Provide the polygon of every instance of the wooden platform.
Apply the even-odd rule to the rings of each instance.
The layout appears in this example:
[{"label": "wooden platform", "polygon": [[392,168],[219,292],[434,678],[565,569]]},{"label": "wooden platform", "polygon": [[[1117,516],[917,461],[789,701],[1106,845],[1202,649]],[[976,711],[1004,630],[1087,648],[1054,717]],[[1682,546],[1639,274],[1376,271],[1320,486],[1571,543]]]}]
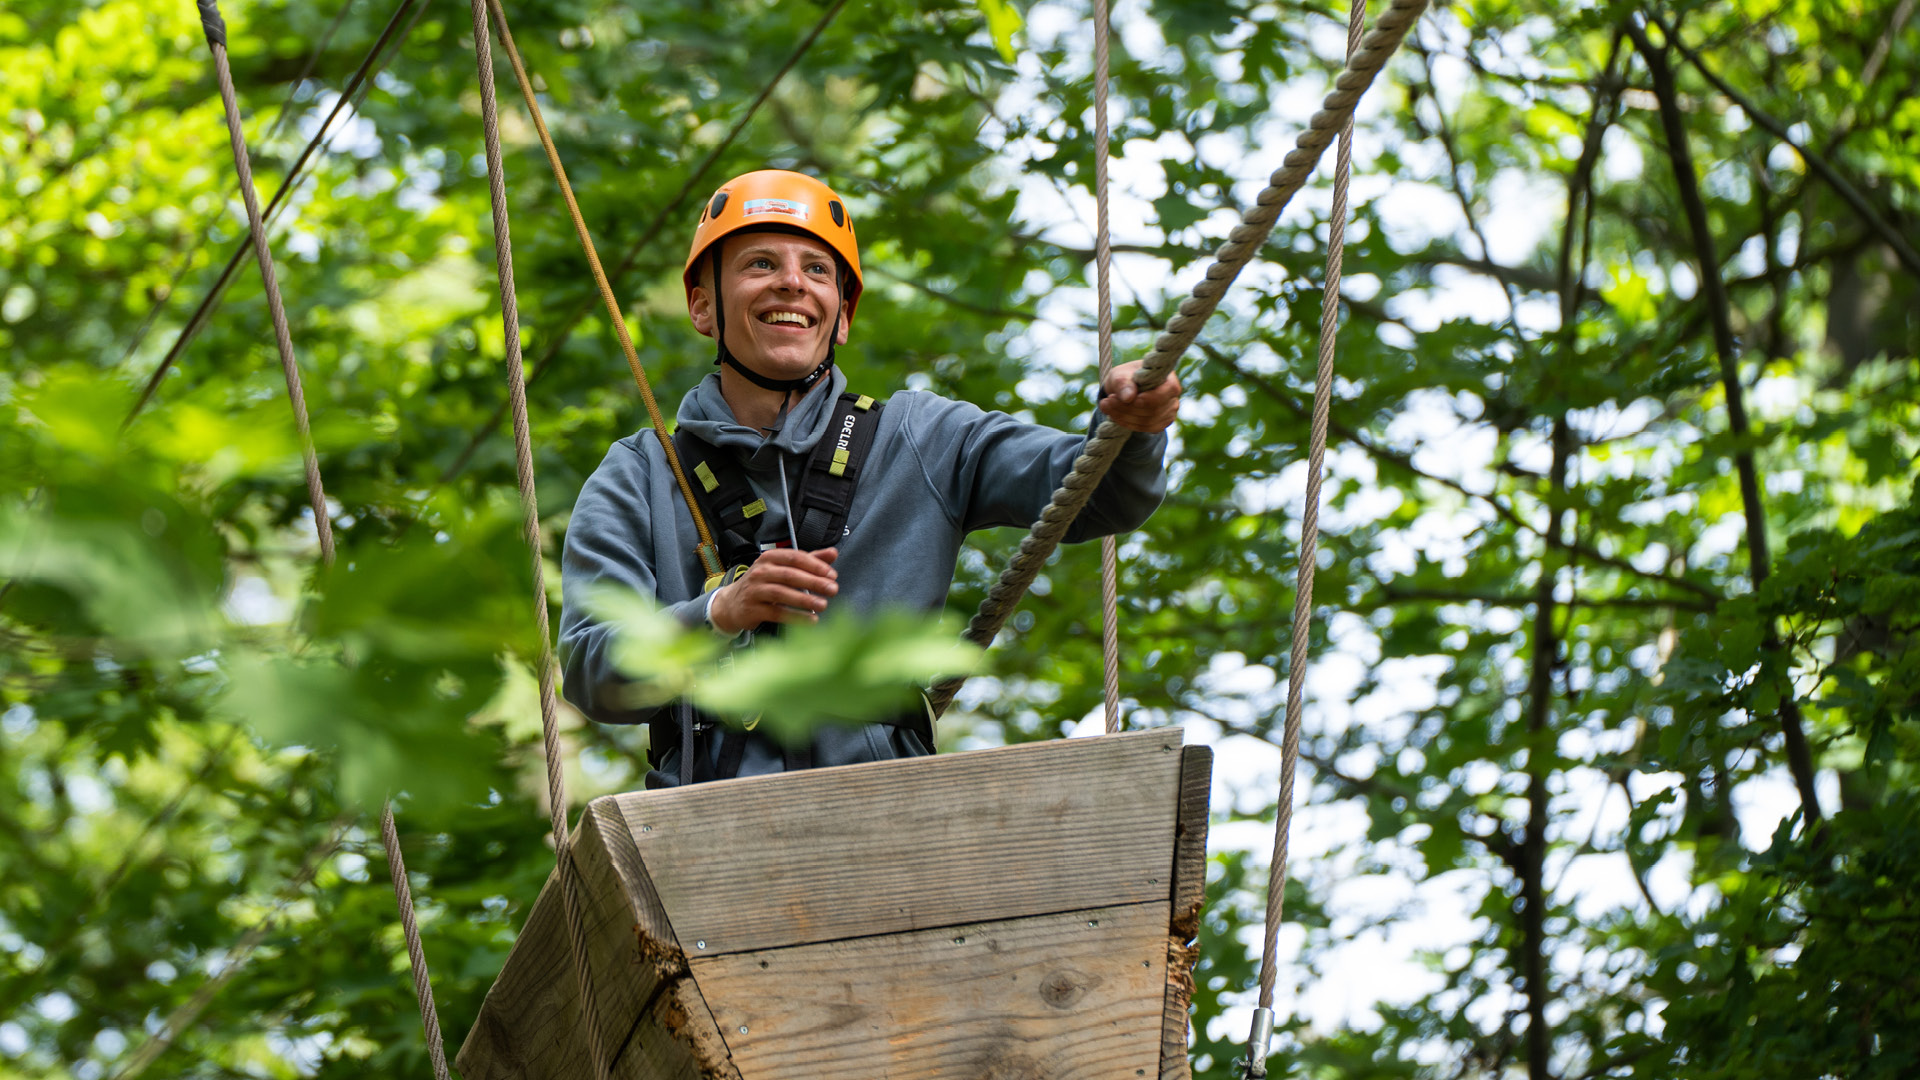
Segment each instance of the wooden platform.
[{"label": "wooden platform", "polygon": [[[1188,1078],[1187,1017],[1203,882],[1211,751],[1181,746],[1179,730],[1155,730],[604,797],[589,804],[574,837],[598,1011],[614,1077],[749,1080],[1110,1080],[1128,1077]],[[551,876],[456,1060],[465,1080],[591,1079],[556,877]]]}]

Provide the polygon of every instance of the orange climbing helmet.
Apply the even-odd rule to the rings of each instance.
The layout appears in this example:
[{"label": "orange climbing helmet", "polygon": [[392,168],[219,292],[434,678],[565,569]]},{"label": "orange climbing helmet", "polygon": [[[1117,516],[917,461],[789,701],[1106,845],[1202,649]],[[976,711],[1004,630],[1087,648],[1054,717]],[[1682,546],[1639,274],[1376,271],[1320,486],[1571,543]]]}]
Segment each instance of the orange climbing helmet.
[{"label": "orange climbing helmet", "polygon": [[850,278],[844,285],[848,320],[850,324],[863,286],[857,243],[851,218],[843,200],[827,184],[804,174],[783,170],[763,170],[745,173],[721,185],[704,206],[683,272],[683,279],[689,299],[698,279],[699,260],[723,237],[738,232],[764,230],[795,232],[810,235],[827,244],[846,267]]}]

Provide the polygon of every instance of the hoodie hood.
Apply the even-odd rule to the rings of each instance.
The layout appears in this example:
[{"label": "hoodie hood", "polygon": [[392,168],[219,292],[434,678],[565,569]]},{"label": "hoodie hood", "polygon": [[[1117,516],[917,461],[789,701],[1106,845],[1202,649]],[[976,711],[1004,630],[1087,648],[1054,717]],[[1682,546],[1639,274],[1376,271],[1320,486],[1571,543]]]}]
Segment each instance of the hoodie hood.
[{"label": "hoodie hood", "polygon": [[[677,425],[716,448],[739,453],[752,466],[767,465],[775,452],[801,457],[811,452],[831,421],[833,403],[845,389],[846,375],[837,367],[790,407],[780,429],[770,435],[737,422],[721,391],[719,372],[707,375],[682,401],[676,417]],[[767,461],[754,460],[765,454]]]}]

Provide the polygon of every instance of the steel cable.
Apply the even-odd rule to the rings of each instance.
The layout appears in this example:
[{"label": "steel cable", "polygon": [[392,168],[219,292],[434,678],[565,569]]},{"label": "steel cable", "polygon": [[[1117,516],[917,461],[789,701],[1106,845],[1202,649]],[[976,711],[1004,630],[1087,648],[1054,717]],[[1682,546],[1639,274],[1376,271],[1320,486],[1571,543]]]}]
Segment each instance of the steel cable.
[{"label": "steel cable", "polygon": [[558,729],[554,663],[544,573],[543,549],[535,484],[509,220],[504,177],[486,0],[470,0],[484,136],[498,286],[502,305],[504,339],[515,452],[516,477],[523,513],[523,532],[531,563],[534,613],[539,643],[538,682],[553,840],[569,945],[579,992],[579,1015],[595,1077],[606,1077],[608,1061],[594,995],[568,827],[568,811]]},{"label": "steel cable", "polygon": [[[1189,347],[1231,283],[1263,245],[1280,213],[1303,185],[1363,95],[1428,4],[1428,0],[1391,0],[1372,31],[1365,35],[1335,81],[1335,86],[1268,183],[1216,253],[1203,278],[1182,302],[1133,378],[1137,387],[1146,391],[1160,384]],[[989,646],[1112,463],[1131,431],[1111,421],[1102,422],[972,619],[964,637],[983,648]],[[928,694],[935,716],[944,712],[967,677],[955,676],[939,682]]]},{"label": "steel cable", "polygon": [[698,556],[708,576],[724,571],[712,535],[685,474],[663,416],[629,334],[620,305],[614,295],[541,110],[532,85],[514,41],[500,0],[487,0],[535,129],[567,208],[592,275],[668,465],[694,523],[699,539]]},{"label": "steel cable", "polygon": [[[254,187],[250,159],[243,132],[225,44],[225,25],[215,0],[198,0],[202,21],[214,59],[218,83],[249,226],[251,242],[263,279],[289,399],[301,445],[307,490],[314,509],[323,565],[331,567],[335,558],[335,548],[317,456],[311,438],[301,377],[293,350],[283,302],[268,243],[266,226]],[[389,800],[383,807],[381,824],[382,844],[389,865],[396,902],[401,915],[411,971],[429,1053],[436,1080],[449,1080],[426,960]]]},{"label": "steel cable", "polygon": [[[197,241],[179,260],[164,289],[149,309],[115,366],[124,366],[144,342],[152,327],[168,306],[171,299],[192,267],[193,255],[208,243],[218,219],[203,226]],[[301,71],[290,83],[272,124],[263,138],[263,142],[269,142],[276,138],[291,116],[298,91],[312,72],[336,32],[353,6],[353,0],[345,0],[316,43]],[[274,199],[270,201],[266,216],[271,226],[281,194],[277,190]],[[244,240],[237,247],[243,254],[248,245]]]},{"label": "steel cable", "polygon": [[[1283,917],[1290,835],[1303,710],[1319,532],[1319,517],[1337,338],[1353,137],[1351,116],[1340,128],[1328,231],[1328,247],[1309,439],[1309,456],[1291,635],[1276,824],[1270,866],[1256,1015],[1243,1068],[1248,1078],[1265,1076],[1278,965],[1278,934]],[[1360,49],[1367,0],[1351,0],[1347,47],[1349,59]]]},{"label": "steel cable", "polygon": [[[617,281],[632,267],[708,171],[731,146],[790,71],[809,50],[842,9],[847,0],[834,0],[763,86],[718,144],[713,147],[683,182],[676,194],[663,205],[614,267],[610,277]],[[548,342],[526,378],[530,385],[540,379],[578,324],[592,309],[595,297],[588,296],[566,317],[558,322],[553,333],[543,335]],[[464,470],[486,438],[497,429],[509,406],[503,402],[485,424],[477,428],[462,451],[438,478],[439,485],[449,483]]]},{"label": "steel cable", "polygon": [[[1109,59],[1110,16],[1107,0],[1094,0],[1095,58],[1094,87],[1095,145],[1097,316],[1100,384],[1102,388],[1113,363],[1113,314],[1111,294],[1111,250],[1109,196]],[[1100,553],[1103,685],[1106,733],[1114,735],[1122,729],[1119,692],[1119,653],[1117,595],[1117,539],[1111,535],[1102,537]]]},{"label": "steel cable", "polygon": [[[323,142],[329,147],[337,131],[329,132],[336,117],[348,106],[392,56],[380,57],[397,30],[403,42],[425,8],[425,0],[402,0],[325,119],[303,149],[270,200],[265,211],[269,224],[276,219],[285,201],[301,177],[306,164]],[[121,425],[124,431],[152,399],[160,383],[201,328],[220,299],[248,249],[249,240],[240,240],[211,288],[206,292],[148,381]],[[159,307],[145,320],[122,357],[122,364],[137,351],[156,319]],[[159,304],[164,306],[186,271],[184,266]],[[402,29],[401,19],[412,13]]]},{"label": "steel cable", "polygon": [[414,973],[414,985],[432,1069],[436,1080],[449,1080],[449,1073],[428,972],[428,967],[420,934],[390,800],[381,808],[381,835],[397,905],[399,909],[411,968]]}]

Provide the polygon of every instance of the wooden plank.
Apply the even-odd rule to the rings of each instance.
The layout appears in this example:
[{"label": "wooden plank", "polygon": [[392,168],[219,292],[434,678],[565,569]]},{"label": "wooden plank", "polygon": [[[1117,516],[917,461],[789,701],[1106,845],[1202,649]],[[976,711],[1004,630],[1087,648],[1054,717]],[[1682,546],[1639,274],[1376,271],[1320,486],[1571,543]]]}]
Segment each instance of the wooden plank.
[{"label": "wooden plank", "polygon": [[1191,1069],[1188,1041],[1191,1005],[1194,990],[1193,969],[1199,958],[1198,943],[1183,943],[1170,936],[1167,940],[1166,980],[1163,1001],[1159,1077],[1163,1080],[1191,1080]]},{"label": "wooden plank", "polygon": [[817,1080],[822,1077],[905,1078],[916,1080],[1113,1080],[1156,1075],[1160,1055],[1161,989],[1165,982],[1168,903],[1162,901],[844,941],[692,959],[692,966],[745,1080]]},{"label": "wooden plank", "polygon": [[672,923],[690,958],[1168,898],[1181,767],[1179,729],[1159,729],[1113,736],[1023,745],[947,756],[867,764],[619,796],[617,802]]},{"label": "wooden plank", "polygon": [[1201,913],[1205,900],[1206,857],[1210,804],[1212,752],[1207,746],[1184,747],[1181,757],[1181,779],[1172,874],[1171,916],[1167,946],[1167,977],[1164,994],[1159,1080],[1190,1080],[1191,1072],[1188,1050],[1189,1016],[1194,987],[1192,972],[1200,951],[1193,943],[1198,936]]},{"label": "wooden plank", "polygon": [[1212,749],[1205,746],[1184,747],[1181,756],[1181,775],[1172,872],[1172,921],[1169,932],[1184,942],[1193,940],[1198,936],[1200,916],[1205,900],[1207,843],[1210,812]]},{"label": "wooden plank", "polygon": [[[686,974],[685,961],[623,822],[609,799],[590,804],[575,832],[573,848],[592,975],[605,1045],[615,1053],[612,1075],[637,1080],[697,1080],[739,1076],[713,1049],[719,1045],[711,1017]],[[556,871],[550,875],[455,1062],[465,1080],[558,1080],[592,1076],[588,1050],[579,1028],[578,991]]]}]

